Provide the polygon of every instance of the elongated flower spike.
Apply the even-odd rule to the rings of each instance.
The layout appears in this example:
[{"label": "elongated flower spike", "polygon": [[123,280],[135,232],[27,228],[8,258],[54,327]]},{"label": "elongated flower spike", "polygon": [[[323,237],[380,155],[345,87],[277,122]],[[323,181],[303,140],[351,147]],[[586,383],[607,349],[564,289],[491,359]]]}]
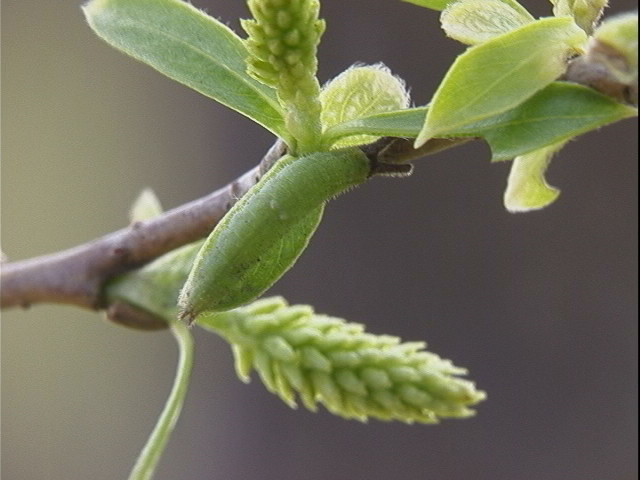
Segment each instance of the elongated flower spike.
[{"label": "elongated flower spike", "polygon": [[326,23],[319,19],[319,0],[248,0],[248,6],[255,19],[242,21],[242,26],[249,36],[246,43],[250,56],[247,60],[249,74],[263,83],[276,89],[280,102],[286,110],[286,126],[291,138],[285,139],[292,153],[303,154],[319,150],[318,145],[321,133],[320,118],[321,108],[319,98],[320,86],[316,77],[317,67],[317,48]]},{"label": "elongated flower spike", "polygon": [[280,296],[257,301],[248,306],[225,312],[200,315],[196,321],[202,327],[215,331],[232,344],[238,376],[248,383],[252,369],[256,369],[266,387],[291,407],[296,407],[296,394],[308,410],[317,411],[317,403],[322,403],[330,412],[343,417],[366,421],[369,417],[384,420],[397,420],[407,423],[437,423],[440,417],[464,418],[473,415],[474,411],[469,408],[485,398],[484,392],[476,390],[473,383],[457,377],[467,372],[432,353],[423,350],[425,346],[422,342],[401,343],[396,336],[366,334],[362,325],[346,322],[341,319],[315,313],[310,306],[290,306]]}]

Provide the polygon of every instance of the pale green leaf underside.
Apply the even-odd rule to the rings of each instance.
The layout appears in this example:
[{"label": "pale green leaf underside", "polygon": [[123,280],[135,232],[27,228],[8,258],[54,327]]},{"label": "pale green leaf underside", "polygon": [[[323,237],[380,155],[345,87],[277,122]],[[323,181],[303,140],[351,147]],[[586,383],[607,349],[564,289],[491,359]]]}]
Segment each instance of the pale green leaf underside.
[{"label": "pale green leaf underside", "polygon": [[184,2],[177,0],[92,0],[83,7],[90,26],[99,36],[112,46],[149,65],[165,75],[245,115],[279,136],[285,133],[283,115],[274,90],[256,81],[247,74],[245,60],[248,54],[242,40],[225,25]]},{"label": "pale green leaf underside", "polygon": [[446,8],[441,15],[441,24],[448,36],[465,44],[471,45],[478,44],[522,26],[535,20],[528,11],[518,5],[514,7],[503,0],[459,0]]},{"label": "pale green leaf underside", "polygon": [[[461,136],[482,137],[490,144],[494,161],[511,159],[515,157],[586,132],[619,120],[637,115],[637,109],[619,103],[589,88],[575,84],[563,82],[554,82],[527,100],[521,105],[509,111],[469,125],[450,134],[449,136]],[[337,125],[327,131],[326,135],[332,138],[361,134],[415,138],[421,130],[428,108],[421,107],[374,115]]]},{"label": "pale green leaf underside", "polygon": [[512,164],[504,197],[504,204],[507,210],[513,213],[541,209],[552,203],[560,194],[559,190],[547,184],[544,174],[553,154],[559,150],[566,143],[563,141],[515,158]]},{"label": "pale green leaf underside", "polygon": [[432,137],[449,135],[453,132],[470,124],[514,108],[562,74],[566,68],[565,61],[568,53],[582,45],[586,39],[584,32],[569,18],[547,18],[523,26],[511,32],[499,36],[469,49],[456,59],[434,96],[424,126],[416,141],[418,147]]}]

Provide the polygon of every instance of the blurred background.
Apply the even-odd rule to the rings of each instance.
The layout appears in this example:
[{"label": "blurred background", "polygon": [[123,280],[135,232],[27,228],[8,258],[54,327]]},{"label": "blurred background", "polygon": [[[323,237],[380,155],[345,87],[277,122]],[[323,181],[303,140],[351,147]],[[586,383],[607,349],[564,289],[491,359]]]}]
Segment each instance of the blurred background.
[{"label": "blurred background", "polygon": [[[479,142],[416,163],[415,175],[407,179],[377,179],[331,203],[319,232],[300,262],[270,293],[283,295],[292,303],[311,303],[318,311],[368,324],[369,331],[429,342],[429,349],[470,369],[470,377],[490,396],[472,420],[448,420],[437,426],[410,426],[372,421],[367,425],[301,409],[292,411],[255,381],[247,386],[236,379],[228,346],[214,335],[195,329],[197,354],[192,383],[183,412],[155,479],[330,480],[407,480],[633,480],[638,478],[637,441],[638,200],[637,121],[629,120],[589,134],[568,145],[550,166],[549,181],[564,191],[554,206],[540,212],[512,216],[501,205],[509,164],[489,164],[489,149]],[[22,259],[74,246],[126,225],[128,207],[143,187],[152,187],[168,209],[213,191],[255,165],[274,139],[250,121],[113,50],[90,32],[76,0],[2,1],[2,248],[12,260]],[[177,353],[169,333],[140,333],[107,323],[101,315],[63,306],[37,306],[27,311],[5,311],[2,316],[2,476],[3,480],[125,479],[163,404],[172,382]],[[395,0],[324,0],[322,13],[328,24],[320,52],[320,81],[328,80],[355,62],[383,62],[408,82],[416,104],[425,104],[462,46],[441,34],[437,13]],[[238,18],[249,16],[244,2],[229,0],[192,1],[239,32]],[[537,15],[550,15],[549,2],[524,2]],[[631,0],[614,0],[609,14],[637,7]]]}]

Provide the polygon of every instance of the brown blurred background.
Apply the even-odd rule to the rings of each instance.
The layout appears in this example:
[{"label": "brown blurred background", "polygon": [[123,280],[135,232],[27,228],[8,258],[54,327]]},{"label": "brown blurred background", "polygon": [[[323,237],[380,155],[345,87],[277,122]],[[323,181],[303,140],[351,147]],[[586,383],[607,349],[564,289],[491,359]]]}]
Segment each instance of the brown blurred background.
[{"label": "brown blurred background", "polygon": [[[541,212],[512,216],[503,209],[501,199],[509,164],[490,165],[488,147],[478,143],[418,162],[410,179],[377,179],[332,203],[313,243],[294,270],[271,290],[293,302],[313,304],[320,311],[368,324],[370,331],[429,341],[430,349],[470,369],[470,377],[490,395],[474,419],[426,426],[346,421],[323,412],[292,411],[255,381],[247,387],[236,379],[228,346],[214,335],[195,330],[197,353],[193,382],[181,417],[156,479],[290,480],[415,480],[637,480],[638,183],[636,121],[630,120],[593,132],[570,144],[550,166],[549,180],[564,191],[557,203]],[[2,249],[15,260],[74,246],[125,225],[128,207],[143,187],[152,186],[167,209],[208,193],[254,165],[274,139],[251,122],[113,50],[91,33],[75,0],[2,1]],[[2,318],[2,479],[7,480],[125,479],[169,391],[176,360],[176,349],[168,333],[137,333],[106,323],[101,316],[67,307],[39,306],[27,311],[7,311]],[[322,82],[356,62],[383,62],[408,81],[416,104],[425,104],[461,46],[441,35],[437,13],[395,0],[324,0],[323,15],[329,23],[320,52]],[[239,30],[237,18],[248,16],[244,2],[231,0],[194,0],[195,4]],[[549,2],[525,2],[536,15],[549,15]],[[637,7],[635,1],[614,0],[610,13]]]}]

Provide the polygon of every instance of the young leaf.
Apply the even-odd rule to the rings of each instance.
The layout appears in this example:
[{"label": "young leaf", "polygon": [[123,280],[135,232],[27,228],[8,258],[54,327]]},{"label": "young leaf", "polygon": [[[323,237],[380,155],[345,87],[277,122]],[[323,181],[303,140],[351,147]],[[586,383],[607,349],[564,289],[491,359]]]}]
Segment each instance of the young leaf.
[{"label": "young leaf", "polygon": [[597,23],[608,3],[608,0],[551,0],[554,15],[558,17],[565,16],[569,16],[573,17],[577,25],[581,27],[586,33],[591,34],[596,23]]},{"label": "young leaf", "polygon": [[504,197],[504,204],[507,210],[513,213],[541,209],[552,203],[560,194],[559,190],[548,185],[544,177],[544,173],[553,155],[563,147],[566,142],[562,141],[558,143],[515,158],[512,165]]},{"label": "young leaf", "polygon": [[250,77],[246,72],[245,60],[248,53],[241,39],[222,23],[208,16],[187,3],[177,0],[91,0],[82,7],[90,27],[110,45],[151,66],[165,75],[247,116],[279,136],[285,135],[283,114],[274,91]]},{"label": "young leaf", "polygon": [[332,143],[341,138],[358,135],[410,137],[408,138],[416,138],[424,124],[427,107],[419,107],[381,113],[360,118],[356,118],[333,126],[327,129],[324,134],[327,141]]},{"label": "young leaf", "polygon": [[513,6],[503,0],[460,0],[450,4],[441,14],[441,25],[448,36],[465,44],[472,45],[484,42],[494,37],[511,31],[535,20],[529,12],[518,4]]},{"label": "young leaf", "polygon": [[153,218],[159,215],[163,212],[163,209],[159,199],[151,188],[144,188],[134,202],[130,210],[129,216],[131,223],[142,221]]},{"label": "young leaf", "polygon": [[606,65],[608,71],[619,81],[628,85],[635,84],[637,91],[638,75],[638,12],[632,12],[608,18],[594,31],[594,39],[590,43],[587,55],[595,56],[600,63]]},{"label": "young leaf", "polygon": [[184,284],[192,267],[194,260],[202,245],[202,240],[173,250],[140,268],[124,274],[113,279],[106,285],[103,294],[109,304],[119,301],[129,304],[155,315],[170,320],[177,318],[178,312],[177,303],[180,290]]},{"label": "young leaf", "polygon": [[569,18],[548,18],[534,22],[470,48],[455,61],[434,96],[423,128],[416,141],[416,146],[420,146],[432,137],[446,136],[466,126],[514,108],[550,83],[565,71],[567,55],[581,47],[586,40],[586,34]]},{"label": "young leaf", "polygon": [[[345,71],[325,85],[320,96],[322,107],[321,117],[323,129],[327,130],[336,125],[372,115],[378,113],[403,109],[408,107],[410,99],[403,81],[393,74],[382,64],[370,66],[356,66]],[[372,143],[378,137],[360,135],[334,142],[332,148],[337,148]]]},{"label": "young leaf", "polygon": [[370,161],[358,148],[313,154],[305,157],[286,156],[279,160],[255,186],[236,203],[208,237],[198,255],[180,296],[179,303],[184,316],[192,320],[203,311],[216,311],[232,309],[253,300],[263,293],[291,267],[305,248],[317,225],[325,202],[345,190],[366,181],[370,173]]},{"label": "young leaf", "polygon": [[345,418],[366,421],[369,417],[387,421],[395,420],[407,423],[437,423],[440,417],[464,418],[475,414],[471,407],[484,399],[485,393],[477,390],[472,382],[458,377],[467,371],[425,350],[422,342],[401,343],[399,338],[386,335],[375,335],[365,332],[362,325],[345,322],[341,319],[315,313],[311,307],[302,305],[290,306],[280,297],[259,300],[250,305],[227,312],[202,314],[197,321],[200,326],[219,334],[232,345],[238,374],[243,381],[248,382],[251,371],[256,370],[267,388],[290,406],[295,408],[297,395],[307,409],[316,412],[318,403],[322,403],[331,412]]},{"label": "young leaf", "polygon": [[554,82],[534,95],[517,107],[504,113],[470,124],[451,133],[452,136],[463,136],[482,137],[490,144],[493,161],[509,160],[517,156],[569,139],[597,128],[623,119],[637,116],[637,109],[620,103],[587,87],[581,85],[564,82]]}]

